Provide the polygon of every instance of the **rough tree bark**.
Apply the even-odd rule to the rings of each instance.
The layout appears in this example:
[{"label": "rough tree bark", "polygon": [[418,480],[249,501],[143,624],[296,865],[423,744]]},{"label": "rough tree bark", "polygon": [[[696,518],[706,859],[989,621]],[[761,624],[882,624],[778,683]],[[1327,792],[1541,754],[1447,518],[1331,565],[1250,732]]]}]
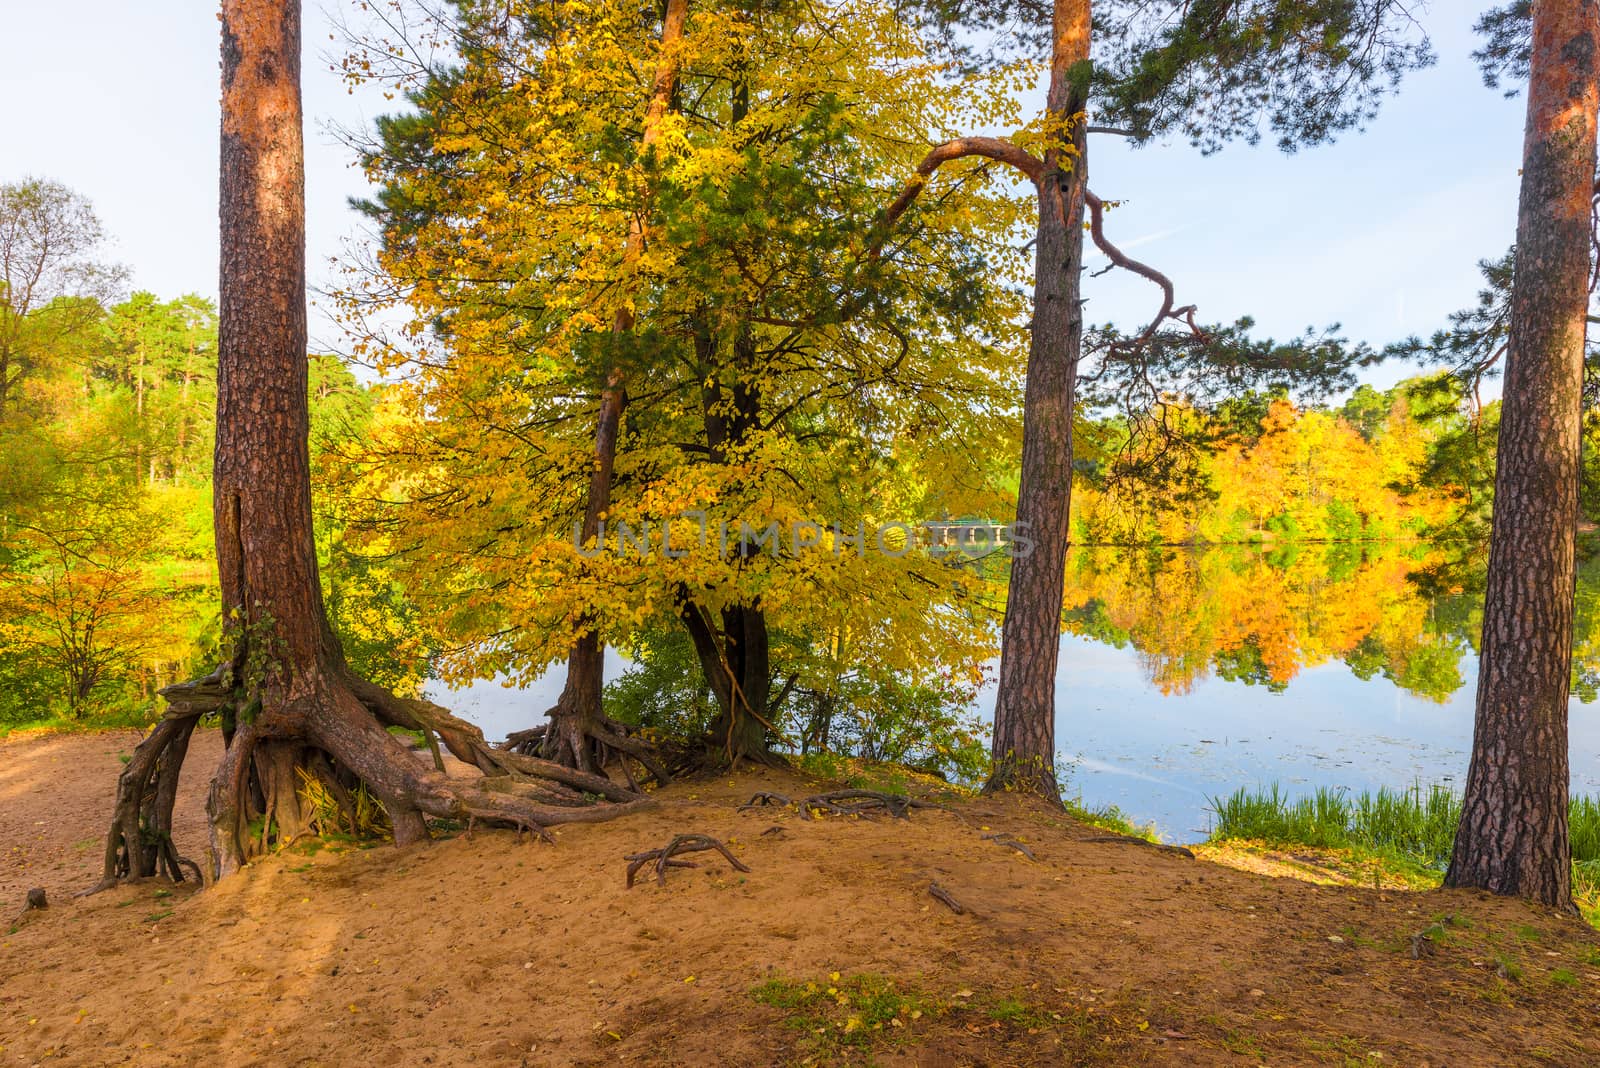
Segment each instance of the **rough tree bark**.
[{"label": "rough tree bark", "polygon": [[[598,772],[615,759],[632,778],[630,760],[639,762],[656,780],[664,782],[667,774],[642,741],[631,735],[630,728],[605,716],[602,705],[604,647],[600,633],[586,624],[568,654],[566,682],[556,705],[548,711],[548,724],[510,735],[507,746],[518,753],[537,753],[544,758],[585,771]],[[601,521],[609,507],[617,444],[627,400],[625,376],[621,367],[610,369],[600,399],[595,439],[594,460],[579,539],[587,547],[599,536]],[[657,141],[676,87],[679,61],[677,46],[682,38],[688,10],[687,0],[666,0],[660,40],[660,53],[642,128],[641,153],[647,153]],[[635,212],[624,246],[623,267],[625,271],[643,254],[646,238],[645,211]],[[627,302],[615,312],[611,333],[623,336],[633,330],[636,316]]]},{"label": "rough tree bark", "polygon": [[1575,533],[1578,505],[1582,373],[1588,294],[1597,115],[1600,99],[1596,70],[1600,7],[1595,0],[1544,0],[1533,7],[1533,35],[1510,328],[1501,417],[1473,747],[1461,818],[1445,885],[1477,887],[1573,910],[1568,815],[1568,704],[1575,590]]},{"label": "rough tree bark", "polygon": [[770,637],[764,613],[759,605],[731,605],[721,611],[720,636],[709,612],[684,593],[680,598],[680,616],[689,635],[702,670],[716,700],[719,710],[709,729],[702,756],[714,765],[735,765],[744,760],[770,764],[778,760],[768,746],[772,707],[771,686]]},{"label": "rough tree bark", "polygon": [[[170,838],[172,804],[189,736],[200,716],[220,711],[228,747],[209,788],[210,855],[203,874],[210,880],[236,871],[252,854],[308,830],[312,816],[300,802],[304,777],[327,777],[336,795],[361,782],[385,805],[397,845],[426,838],[425,815],[537,828],[550,823],[608,818],[643,801],[611,780],[489,748],[478,730],[429,702],[399,698],[350,672],[324,610],[312,533],[305,300],[302,114],[299,83],[300,7],[298,0],[224,0],[222,9],[221,288],[214,521],[229,659],[211,677],[167,689],[170,710],[135,753],[121,776],[101,886],[161,873],[177,880],[191,863],[178,856]],[[384,728],[394,725],[425,731],[485,774],[478,780],[451,779],[414,755]],[[594,807],[585,792],[624,803]]]},{"label": "rough tree bark", "polygon": [[1060,801],[1054,766],[1055,677],[1059,650],[1072,469],[1072,423],[1077,367],[1082,335],[1080,281],[1083,258],[1083,212],[1085,185],[1084,126],[1090,34],[1090,0],[1056,0],[1053,12],[1053,50],[1046,116],[1056,130],[1070,136],[1073,152],[1051,149],[1038,182],[1039,211],[1034,306],[1023,410],[1023,440],[1016,520],[1033,542],[1032,552],[1013,559],[1004,621],[993,738],[993,769],[984,791],[1017,790]]},{"label": "rough tree bark", "polygon": [[[746,760],[765,764],[777,761],[768,744],[772,732],[770,634],[767,619],[759,599],[725,605],[720,612],[720,622],[686,587],[679,590],[679,614],[692,643],[706,681],[718,704],[718,714],[713,721],[699,756],[712,765],[734,765]],[[731,463],[761,426],[762,397],[758,380],[756,336],[752,325],[746,322],[735,336],[729,361],[719,360],[718,344],[708,324],[701,322],[696,329],[697,372],[701,382],[702,419],[709,463]],[[748,111],[748,92],[744,86],[735,86],[730,121],[738,123]],[[742,542],[731,549],[741,560],[749,560],[761,551]]]}]

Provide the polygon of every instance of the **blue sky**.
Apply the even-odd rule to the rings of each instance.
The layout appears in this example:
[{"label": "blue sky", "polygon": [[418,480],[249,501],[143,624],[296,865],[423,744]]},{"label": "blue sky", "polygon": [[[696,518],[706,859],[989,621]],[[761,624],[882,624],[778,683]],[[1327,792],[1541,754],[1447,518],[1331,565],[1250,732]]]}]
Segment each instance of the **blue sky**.
[{"label": "blue sky", "polygon": [[[1412,76],[1365,133],[1348,135],[1336,144],[1285,156],[1272,147],[1232,147],[1208,158],[1182,144],[1130,149],[1114,138],[1096,137],[1091,147],[1091,184],[1102,197],[1128,201],[1107,219],[1112,239],[1173,277],[1181,303],[1196,303],[1207,321],[1254,315],[1263,332],[1281,336],[1339,321],[1348,336],[1378,344],[1435,327],[1477,292],[1476,260],[1503,252],[1514,232],[1523,103],[1484,88],[1469,58],[1479,3],[1437,0],[1418,12],[1441,57],[1436,67]],[[9,102],[0,147],[0,181],[32,174],[61,180],[93,200],[113,241],[108,256],[130,266],[134,285],[171,297],[186,291],[215,294],[218,49],[213,9],[198,0],[59,0],[51,4],[10,4],[0,42],[0,98]],[[309,270],[313,284],[332,281],[331,259],[360,227],[345,200],[364,191],[363,179],[331,127],[361,127],[387,106],[374,91],[350,95],[331,68],[332,17],[349,7],[308,4],[305,15]],[[1139,279],[1108,277],[1089,281],[1090,318],[1131,324],[1149,316],[1153,291]],[[313,341],[339,348],[326,322],[313,315]],[[1368,375],[1386,385],[1411,369],[1389,365]]]}]

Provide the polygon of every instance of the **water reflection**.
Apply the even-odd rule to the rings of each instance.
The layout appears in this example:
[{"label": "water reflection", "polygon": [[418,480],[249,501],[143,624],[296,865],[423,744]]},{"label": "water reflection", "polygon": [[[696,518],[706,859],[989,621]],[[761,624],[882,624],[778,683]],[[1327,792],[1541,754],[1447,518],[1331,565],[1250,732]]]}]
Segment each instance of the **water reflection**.
[{"label": "water reflection", "polygon": [[[1206,798],[1246,785],[1280,782],[1292,791],[1323,785],[1360,789],[1462,780],[1470,750],[1482,576],[1441,550],[1415,544],[1308,545],[1271,552],[1252,547],[1142,550],[1075,547],[1068,563],[1066,625],[1058,677],[1058,746],[1073,767],[1073,784],[1091,804],[1114,803],[1178,840],[1202,837],[1208,828]],[[1600,788],[1600,717],[1591,705],[1600,673],[1600,567],[1588,566],[1580,576],[1571,751],[1575,789]]]},{"label": "water reflection", "polygon": [[1468,634],[1477,632],[1477,614],[1460,588],[1432,597],[1408,576],[1443,565],[1443,554],[1419,546],[1372,543],[1297,547],[1268,553],[1252,547],[1141,550],[1076,548],[1069,559],[1064,629],[1118,648],[1132,648],[1151,683],[1166,696],[1184,695],[1209,676],[1285,691],[1304,671],[1336,660],[1346,663],[1359,679],[1382,677],[1418,696],[1442,703],[1463,686],[1462,661],[1473,653]]},{"label": "water reflection", "polygon": [[[1250,547],[1140,550],[1079,547],[1068,558],[1065,625],[1057,681],[1057,740],[1074,788],[1091,804],[1113,803],[1175,840],[1196,840],[1208,832],[1207,798],[1275,780],[1293,792],[1321,785],[1360,790],[1462,780],[1470,751],[1482,574],[1442,550],[1417,544],[1345,544],[1264,550]],[[1580,569],[1571,732],[1574,789],[1600,792],[1600,705],[1593,704],[1600,681],[1600,561]],[[557,665],[522,691],[487,681],[443,696],[495,738],[534,723],[560,692],[564,670]],[[624,671],[626,660],[608,652],[607,680]],[[992,687],[980,695],[979,712],[992,716]]]}]

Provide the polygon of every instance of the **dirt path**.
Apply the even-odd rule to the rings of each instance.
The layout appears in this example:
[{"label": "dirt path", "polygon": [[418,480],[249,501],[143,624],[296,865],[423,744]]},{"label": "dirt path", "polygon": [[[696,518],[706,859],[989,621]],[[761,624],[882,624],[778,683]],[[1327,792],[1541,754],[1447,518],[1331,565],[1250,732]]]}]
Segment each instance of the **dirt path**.
[{"label": "dirt path", "polygon": [[[45,887],[51,901],[63,901],[99,880],[104,842],[120,766],[138,743],[140,735],[131,729],[100,733],[46,735],[0,742],[0,921],[9,920],[29,887]],[[184,776],[182,801],[174,813],[175,835],[182,841],[204,841],[204,780],[222,755],[220,732],[208,731],[195,734]]]},{"label": "dirt path", "polygon": [[[130,736],[43,737],[0,744],[0,923],[32,884],[49,888],[54,906],[0,939],[0,1065],[684,1064],[1183,1064],[1588,1065],[1600,1063],[1600,942],[1578,921],[1476,894],[1375,892],[1260,877],[1134,845],[1088,840],[1098,833],[1011,803],[964,802],[954,812],[915,811],[909,820],[803,819],[791,810],[736,811],[757,788],[804,794],[813,786],[778,772],[673,786],[655,810],[603,825],[562,830],[554,847],[488,831],[411,850],[294,851],[260,863],[205,895],[145,883],[74,902],[67,893],[93,881],[111,786]],[[721,836],[753,870],[745,876],[710,861],[625,890],[622,855],[691,831]],[[199,852],[201,775],[219,746],[199,737],[177,831],[181,850]],[[1024,840],[1037,861],[982,837],[1000,830]],[[935,880],[969,909],[959,916],[927,894]]]}]

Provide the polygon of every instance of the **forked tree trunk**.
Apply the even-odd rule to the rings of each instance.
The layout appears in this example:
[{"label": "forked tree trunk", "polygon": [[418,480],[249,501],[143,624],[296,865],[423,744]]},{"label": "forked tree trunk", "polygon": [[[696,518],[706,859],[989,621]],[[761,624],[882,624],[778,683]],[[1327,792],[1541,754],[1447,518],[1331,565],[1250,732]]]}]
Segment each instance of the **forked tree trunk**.
[{"label": "forked tree trunk", "polygon": [[[101,886],[161,873],[178,880],[187,865],[169,838],[178,773],[195,722],[206,713],[222,711],[227,748],[210,786],[211,856],[203,874],[224,877],[262,849],[288,842],[312,825],[300,793],[307,777],[323,778],[335,794],[346,793],[346,781],[364,783],[385,807],[398,845],[427,837],[424,814],[539,829],[547,823],[608,818],[630,806],[589,806],[585,793],[628,803],[638,796],[606,779],[488,749],[479,731],[429,702],[399,698],[350,672],[327,619],[319,584],[312,528],[304,275],[303,164],[299,78],[300,9],[298,0],[224,0],[222,12],[221,284],[214,520],[229,660],[210,677],[166,690],[170,711],[138,748],[120,778]],[[389,725],[437,734],[455,755],[485,773],[476,781],[452,780],[416,757],[386,730]]]},{"label": "forked tree trunk", "polygon": [[1055,677],[1059,650],[1072,470],[1072,424],[1077,362],[1082,338],[1080,279],[1083,260],[1083,213],[1086,176],[1083,123],[1090,37],[1090,0],[1055,0],[1053,23],[1053,50],[1047,116],[1064,133],[1070,124],[1074,152],[1050,151],[1038,183],[1039,211],[1033,315],[1024,399],[1022,452],[1016,521],[1033,543],[1032,551],[1013,558],[1004,623],[993,736],[993,770],[984,791],[1017,790],[1060,801],[1054,766]]},{"label": "forked tree trunk", "polygon": [[718,713],[710,725],[703,755],[712,765],[735,765],[745,760],[768,764],[778,760],[769,747],[769,733],[775,729],[772,720],[770,634],[765,614],[759,605],[731,605],[721,612],[721,628],[713,627],[711,615],[684,591],[680,591],[680,617],[689,635],[705,679],[717,701]]},{"label": "forked tree trunk", "polygon": [[[591,620],[586,620],[568,655],[566,681],[556,705],[548,711],[549,724],[512,735],[507,742],[519,752],[535,752],[547,759],[586,771],[597,772],[617,759],[631,777],[630,760],[638,760],[656,779],[664,781],[665,772],[626,726],[604,716],[602,704],[604,645]],[[609,508],[618,439],[627,398],[625,378],[621,367],[610,369],[600,399],[595,438],[594,460],[579,539],[581,544],[595,548],[602,518]],[[648,153],[658,140],[676,86],[679,60],[676,48],[682,38],[687,15],[688,0],[667,0],[660,38],[660,54],[643,125],[640,154]],[[623,270],[628,271],[643,253],[646,239],[645,211],[635,212],[624,246]],[[626,302],[615,312],[611,333],[624,336],[633,330],[636,317]]]},{"label": "forked tree trunk", "polygon": [[1533,6],[1533,36],[1509,338],[1502,404],[1473,747],[1461,816],[1446,885],[1477,887],[1573,910],[1568,815],[1568,706],[1575,592],[1575,528],[1578,517],[1581,397],[1591,239],[1591,207],[1596,159],[1597,65],[1600,60],[1600,6],[1595,0],[1543,0]]},{"label": "forked tree trunk", "polygon": [[[772,733],[770,631],[759,598],[727,605],[720,611],[721,623],[684,587],[679,590],[679,614],[692,643],[705,680],[717,701],[718,713],[711,724],[701,756],[712,765],[734,765],[746,760],[769,764],[777,759],[768,744]],[[757,345],[753,327],[747,323],[739,329],[732,344],[731,361],[724,361],[710,325],[702,320],[696,328],[697,374],[701,381],[702,421],[709,463],[722,465],[742,455],[742,449],[760,428],[762,398],[758,384]],[[735,85],[730,122],[737,124],[748,113],[748,88]],[[731,548],[736,558],[748,560],[761,550],[741,542]],[[731,369],[731,383],[723,382]]]}]

